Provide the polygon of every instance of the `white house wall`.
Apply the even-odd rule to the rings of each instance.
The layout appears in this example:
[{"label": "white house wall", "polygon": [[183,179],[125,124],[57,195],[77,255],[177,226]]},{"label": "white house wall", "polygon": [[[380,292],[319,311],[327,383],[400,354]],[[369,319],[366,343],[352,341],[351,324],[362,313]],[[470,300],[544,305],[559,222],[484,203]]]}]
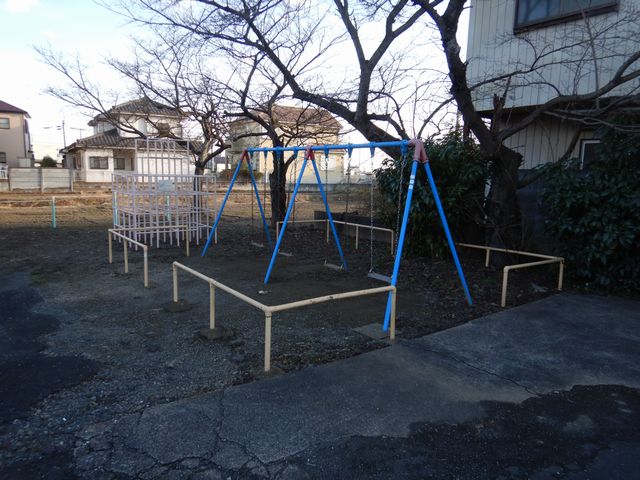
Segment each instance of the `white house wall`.
[{"label": "white house wall", "polygon": [[[540,61],[549,64],[533,73],[529,72],[513,78],[507,96],[506,107],[518,107],[538,105],[558,95],[549,84],[558,88],[561,94],[583,93],[596,89],[595,67],[584,19],[538,28],[514,35],[516,0],[471,0],[470,22],[468,44],[468,77],[471,85],[484,80],[522,68],[527,70],[542,52],[549,56]],[[618,11],[590,17],[588,21],[592,32],[596,34],[606,28],[616,25],[608,34],[608,38],[596,43],[597,68],[600,86],[610,79],[627,54],[638,50],[638,37],[640,30],[640,0],[620,0]],[[493,110],[493,94],[503,95],[506,85],[502,82],[481,87],[474,91],[474,102],[480,111]],[[550,52],[575,39],[582,39],[576,47],[560,52]],[[640,88],[640,80],[636,79],[631,86],[611,92],[617,94],[628,92],[630,88]],[[567,58],[586,58],[579,64],[565,62]]]}]

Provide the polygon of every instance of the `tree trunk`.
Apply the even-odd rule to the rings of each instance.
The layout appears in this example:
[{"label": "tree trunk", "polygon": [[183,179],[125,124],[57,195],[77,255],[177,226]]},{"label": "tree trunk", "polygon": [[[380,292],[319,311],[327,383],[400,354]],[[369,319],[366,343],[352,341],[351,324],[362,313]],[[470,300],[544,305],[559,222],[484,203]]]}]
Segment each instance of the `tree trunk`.
[{"label": "tree trunk", "polygon": [[283,221],[286,211],[287,205],[286,182],[286,174],[287,168],[283,159],[276,155],[273,161],[274,165],[273,173],[269,174],[269,180],[271,199],[271,225],[274,229],[277,221]]},{"label": "tree trunk", "polygon": [[518,248],[522,247],[522,220],[517,197],[518,172],[522,159],[522,155],[512,150],[502,146],[494,159],[491,180],[491,186],[486,203],[486,209],[489,236],[487,240],[489,245],[499,247]]}]

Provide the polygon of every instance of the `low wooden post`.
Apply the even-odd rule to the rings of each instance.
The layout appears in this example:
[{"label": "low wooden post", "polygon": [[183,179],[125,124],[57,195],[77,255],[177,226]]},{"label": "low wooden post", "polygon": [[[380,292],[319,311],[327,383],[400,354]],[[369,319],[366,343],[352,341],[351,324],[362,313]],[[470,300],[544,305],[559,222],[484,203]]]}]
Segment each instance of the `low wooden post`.
[{"label": "low wooden post", "polygon": [[329,226],[330,228],[330,223],[328,219],[326,221],[326,241],[327,245],[329,243],[330,235],[329,236],[330,232]]},{"label": "low wooden post", "polygon": [[125,268],[125,273],[127,273],[129,272],[128,263],[128,243],[126,239],[123,239],[124,260]]},{"label": "low wooden post", "polygon": [[215,288],[214,284],[210,283],[209,282],[210,298],[210,328],[211,330],[215,330],[216,326],[215,325]]},{"label": "low wooden post", "polygon": [[506,305],[507,288],[508,282],[509,268],[508,266],[503,268],[503,274],[502,292],[501,299],[501,307],[505,307]]},{"label": "low wooden post", "polygon": [[173,303],[177,303],[179,298],[178,295],[179,294],[178,287],[178,271],[177,267],[174,263],[172,266],[173,272],[172,271],[173,281]]},{"label": "low wooden post", "polygon": [[271,368],[271,326],[272,312],[265,312],[265,331],[264,354],[264,371],[269,372]]},{"label": "low wooden post", "polygon": [[144,287],[147,288],[149,287],[148,261],[148,248],[146,245],[142,247],[143,249],[143,269]]},{"label": "low wooden post", "polygon": [[112,239],[112,235],[110,231],[108,231],[108,240],[109,254],[108,258],[109,260],[109,264],[112,264],[113,262],[113,248],[112,244],[113,240]]},{"label": "low wooden post", "polygon": [[490,257],[491,249],[489,248],[486,249],[485,263],[485,267],[488,268],[489,266],[490,261]]},{"label": "low wooden post", "polygon": [[355,238],[355,250],[358,250],[359,242],[359,230],[358,225],[356,225]]}]

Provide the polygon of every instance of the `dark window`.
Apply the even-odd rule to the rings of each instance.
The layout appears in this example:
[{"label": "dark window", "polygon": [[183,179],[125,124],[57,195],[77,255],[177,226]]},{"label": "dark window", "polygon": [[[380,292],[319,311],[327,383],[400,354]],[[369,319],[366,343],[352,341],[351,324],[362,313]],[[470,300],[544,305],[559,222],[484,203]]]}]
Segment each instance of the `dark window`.
[{"label": "dark window", "polygon": [[0,129],[9,129],[10,127],[10,119],[8,118],[0,118]]},{"label": "dark window", "polygon": [[598,159],[598,145],[600,144],[600,140],[594,139],[588,140],[582,140],[580,148],[580,168],[583,170],[589,170],[592,163]]},{"label": "dark window", "polygon": [[592,15],[600,13],[604,13],[615,9],[620,0],[516,0],[516,11],[515,30],[523,30],[535,26],[541,26],[568,21],[579,18],[583,15]]},{"label": "dark window", "polygon": [[0,164],[6,164],[7,161],[6,152],[0,152]]},{"label": "dark window", "polygon": [[115,158],[114,161],[114,169],[117,170],[125,170],[126,168],[126,162],[124,158]]},{"label": "dark window", "polygon": [[108,161],[108,157],[89,157],[90,170],[91,169],[107,169],[109,168]]}]

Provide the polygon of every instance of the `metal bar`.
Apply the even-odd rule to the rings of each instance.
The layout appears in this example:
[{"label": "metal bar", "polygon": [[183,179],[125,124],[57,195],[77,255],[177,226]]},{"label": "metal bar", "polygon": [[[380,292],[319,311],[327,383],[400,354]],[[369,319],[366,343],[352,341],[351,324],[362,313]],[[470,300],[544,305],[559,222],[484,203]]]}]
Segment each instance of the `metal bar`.
[{"label": "metal bar", "polygon": [[173,288],[173,302],[176,303],[179,301],[178,278],[177,274],[178,268],[176,264],[176,262],[174,262],[172,266]]},{"label": "metal bar", "polygon": [[295,152],[306,151],[308,150],[324,152],[328,150],[342,150],[366,148],[395,147],[409,146],[409,140],[402,140],[400,141],[376,142],[357,144],[337,144],[317,146],[307,147],[264,147],[248,148],[247,151],[251,153],[260,152]]},{"label": "metal bar", "polygon": [[394,286],[388,285],[390,286],[379,287],[368,289],[347,292],[327,295],[294,302],[267,307],[272,313],[289,310],[331,301],[354,297],[371,295],[379,293],[390,292],[395,290]]},{"label": "metal bar", "polygon": [[394,340],[395,338],[396,311],[396,305],[397,291],[395,288],[390,292],[391,298],[391,308],[390,331],[390,340]]},{"label": "metal bar", "polygon": [[491,250],[487,248],[486,250],[485,261],[485,267],[489,267],[490,262],[490,258]]},{"label": "metal bar", "polygon": [[562,292],[563,284],[564,264],[564,260],[562,260],[559,265],[559,272],[558,285],[557,289]]},{"label": "metal bar", "polygon": [[330,227],[328,219],[325,220],[326,230],[326,242],[328,245],[330,238]]},{"label": "metal bar", "polygon": [[356,224],[355,231],[355,250],[358,250],[359,244],[359,229],[357,225]]},{"label": "metal bar", "polygon": [[[397,284],[397,280],[407,227],[409,212],[413,193],[418,162],[415,159],[412,164],[403,216],[396,254],[394,261],[394,266],[392,276],[391,285],[395,287]],[[392,298],[390,294],[388,298],[383,327],[384,332],[388,330],[392,307]]]},{"label": "metal bar", "polygon": [[300,184],[306,167],[307,161],[306,155],[305,156],[301,170],[292,194],[282,226],[272,256],[267,272],[265,276],[264,283],[267,284],[279,250],[282,239],[286,229],[287,223],[294,205],[298,190]]},{"label": "metal bar", "polygon": [[55,229],[57,228],[56,209],[56,203],[55,196],[53,196],[52,199],[51,207],[52,209],[52,228]]},{"label": "metal bar", "polygon": [[210,297],[210,328],[211,330],[215,330],[215,285],[211,283],[209,283]]},{"label": "metal bar", "polygon": [[128,265],[128,240],[125,236],[125,238],[123,241],[124,255],[125,273],[127,273],[129,272]]},{"label": "metal bar", "polygon": [[265,331],[264,354],[264,371],[269,372],[271,368],[271,340],[272,316],[271,312],[265,312]]},{"label": "metal bar", "polygon": [[502,291],[501,294],[501,307],[505,308],[506,304],[507,287],[508,281],[509,270],[506,266],[503,271]]},{"label": "metal bar", "polygon": [[112,234],[109,230],[108,233],[108,248],[109,250],[108,254],[109,264],[112,264],[113,262],[113,248],[112,244],[113,242],[112,238]]},{"label": "metal bar", "polygon": [[146,245],[142,247],[143,249],[143,275],[144,287],[147,288],[149,287],[149,283],[148,262],[148,248]]},{"label": "metal bar", "polygon": [[563,259],[563,257],[542,254],[524,251],[513,250],[502,248],[472,244],[456,242],[456,245],[471,248],[486,250],[494,251],[511,254],[515,254],[520,255],[546,259]]},{"label": "metal bar", "polygon": [[315,173],[322,199],[326,209],[326,213],[333,233],[334,239],[336,243],[344,269],[348,270],[347,262],[344,256],[340,242],[333,220],[330,208],[323,188],[322,183],[321,177],[316,164],[315,160],[312,159],[312,165]]},{"label": "metal bar", "polygon": [[187,224],[185,231],[186,254],[187,257],[191,256],[190,255],[190,245],[191,239],[190,232],[190,228]]},{"label": "metal bar", "polygon": [[[513,265],[505,266],[503,269],[503,282],[502,286],[501,307],[506,307],[506,297],[507,291],[508,275],[511,270],[526,268],[548,264],[554,263],[558,263],[563,264],[563,259],[559,258],[548,259],[539,261]],[[561,281],[559,281],[559,285],[561,288]]]},{"label": "metal bar", "polygon": [[432,173],[428,162],[423,163],[437,208],[445,233],[453,259],[469,305],[473,305],[473,301],[469,291],[465,276],[461,265],[458,256],[450,231],[446,217],[443,209]]},{"label": "metal bar", "polygon": [[211,231],[210,232],[206,243],[203,249],[201,256],[204,257],[207,251],[215,232],[216,233],[218,224],[223,212],[232,189],[235,182],[241,166],[242,160],[238,162],[238,165],[234,173],[224,198]]}]

